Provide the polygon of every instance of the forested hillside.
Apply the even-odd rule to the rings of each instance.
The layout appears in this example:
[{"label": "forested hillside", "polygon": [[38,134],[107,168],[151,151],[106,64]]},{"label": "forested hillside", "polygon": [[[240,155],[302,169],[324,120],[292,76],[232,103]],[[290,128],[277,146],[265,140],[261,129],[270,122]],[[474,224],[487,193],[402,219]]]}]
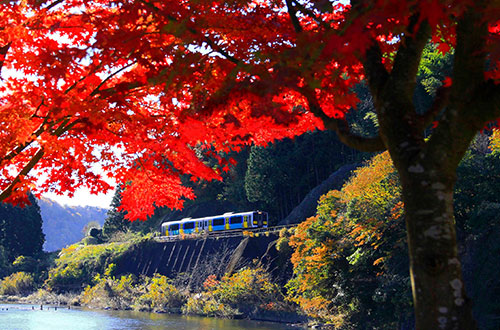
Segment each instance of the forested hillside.
[{"label": "forested hillside", "polygon": [[62,205],[54,201],[43,198],[37,202],[40,204],[41,215],[43,220],[43,231],[45,235],[45,243],[42,248],[46,251],[55,251],[80,240],[85,236],[84,227],[94,221],[101,226],[104,222],[107,210],[98,207],[86,206],[70,206]]}]

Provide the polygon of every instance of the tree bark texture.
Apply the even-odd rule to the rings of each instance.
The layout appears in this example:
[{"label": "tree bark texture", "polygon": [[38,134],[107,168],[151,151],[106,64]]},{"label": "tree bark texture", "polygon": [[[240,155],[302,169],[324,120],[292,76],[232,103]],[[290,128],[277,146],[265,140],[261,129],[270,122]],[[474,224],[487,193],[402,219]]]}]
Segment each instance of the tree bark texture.
[{"label": "tree bark texture", "polygon": [[461,266],[458,256],[453,209],[453,189],[455,181],[453,177],[430,169],[420,172],[418,168],[411,168],[406,170],[400,169],[400,175],[403,188],[403,198],[405,204],[407,235],[410,259],[410,272],[415,309],[416,329],[475,329],[476,325],[472,316],[471,302],[466,296],[464,284],[462,277]]}]

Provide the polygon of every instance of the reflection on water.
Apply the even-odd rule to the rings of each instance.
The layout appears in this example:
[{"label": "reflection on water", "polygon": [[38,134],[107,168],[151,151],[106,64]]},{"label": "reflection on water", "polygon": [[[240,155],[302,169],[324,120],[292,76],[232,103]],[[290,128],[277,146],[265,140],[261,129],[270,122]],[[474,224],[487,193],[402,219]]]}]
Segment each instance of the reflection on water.
[{"label": "reflection on water", "polygon": [[0,329],[5,330],[106,330],[153,330],[176,329],[223,330],[238,330],[243,329],[247,330],[280,329],[298,329],[293,327],[280,324],[242,320],[230,320],[198,317],[127,311],[99,311],[95,310],[58,308],[44,306],[42,311],[39,306],[11,304],[0,304]]}]

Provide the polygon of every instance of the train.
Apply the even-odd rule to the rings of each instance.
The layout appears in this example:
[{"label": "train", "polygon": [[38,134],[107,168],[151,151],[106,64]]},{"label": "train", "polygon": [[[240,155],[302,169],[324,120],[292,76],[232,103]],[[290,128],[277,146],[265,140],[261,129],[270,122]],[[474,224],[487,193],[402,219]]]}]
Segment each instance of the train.
[{"label": "train", "polygon": [[162,223],[161,228],[161,236],[172,236],[207,233],[220,231],[233,230],[240,230],[263,227],[264,228],[268,228],[268,213],[261,211],[251,211],[247,212],[242,212],[238,213],[230,212],[220,215],[198,218],[186,218],[176,221]]}]

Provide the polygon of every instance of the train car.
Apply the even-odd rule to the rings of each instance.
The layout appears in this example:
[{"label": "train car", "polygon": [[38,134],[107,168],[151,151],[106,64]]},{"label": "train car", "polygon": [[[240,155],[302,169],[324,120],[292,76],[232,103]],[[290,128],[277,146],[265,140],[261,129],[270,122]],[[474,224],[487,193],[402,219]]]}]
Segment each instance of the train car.
[{"label": "train car", "polygon": [[245,229],[248,228],[268,227],[268,215],[266,212],[258,211],[250,211],[237,213],[229,212],[221,215],[199,218],[186,218],[176,221],[162,223],[161,228],[161,236],[169,236],[186,235],[198,233],[206,233],[218,231]]}]

